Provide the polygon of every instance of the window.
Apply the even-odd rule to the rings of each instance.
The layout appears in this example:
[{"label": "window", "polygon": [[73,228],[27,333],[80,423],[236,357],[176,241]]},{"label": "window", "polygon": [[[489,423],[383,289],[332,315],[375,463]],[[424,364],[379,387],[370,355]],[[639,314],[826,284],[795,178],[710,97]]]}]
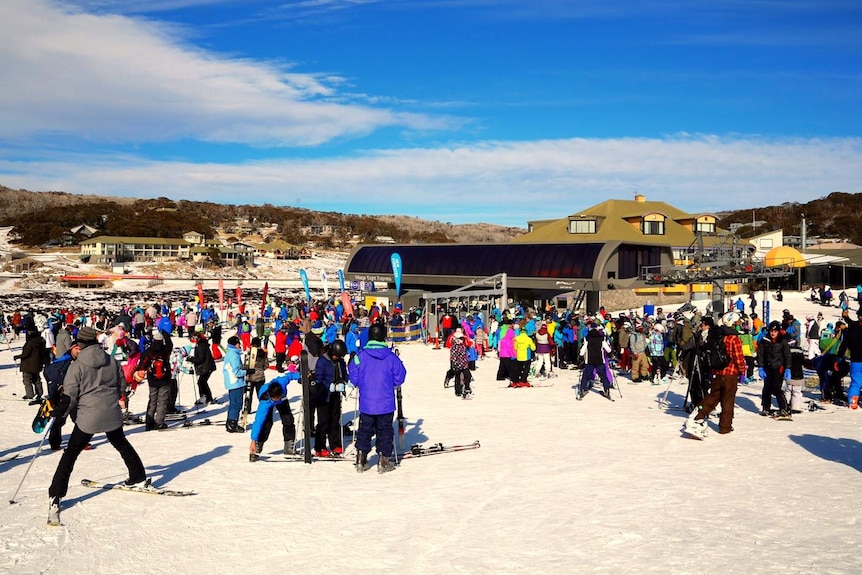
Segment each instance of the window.
[{"label": "window", "polygon": [[590,219],[574,219],[569,221],[569,233],[574,234],[596,234],[596,220]]},{"label": "window", "polygon": [[711,233],[715,233],[715,223],[703,221],[699,221],[695,223],[694,231],[697,232]]},{"label": "window", "polygon": [[664,220],[650,221],[644,220],[642,223],[642,233],[645,235],[664,235],[665,224]]}]

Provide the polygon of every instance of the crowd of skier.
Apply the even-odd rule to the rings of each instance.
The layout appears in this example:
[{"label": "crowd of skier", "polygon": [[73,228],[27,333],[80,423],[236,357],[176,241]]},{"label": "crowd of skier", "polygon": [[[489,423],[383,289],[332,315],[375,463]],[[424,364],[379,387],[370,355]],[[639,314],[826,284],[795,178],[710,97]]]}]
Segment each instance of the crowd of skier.
[{"label": "crowd of skier", "polygon": [[[611,390],[623,378],[627,384],[670,385],[673,380],[687,385],[685,407],[691,414],[684,430],[701,438],[706,436],[706,418],[712,410],[720,411],[719,433],[731,433],[736,388],[760,380],[763,384],[760,415],[788,421],[803,409],[803,388],[807,377],[817,377],[821,404],[846,405],[857,410],[862,377],[862,323],[851,320],[846,298],[841,298],[840,321],[825,323],[822,313],[806,316],[804,325],[786,308],[779,319],[765,324],[757,312],[757,301],[752,293],[747,306],[740,297],[727,303],[729,311],[714,318],[688,303],[669,313],[658,307],[653,313],[621,312],[615,317],[602,308],[592,315],[549,307],[541,311],[517,305],[503,310],[493,308],[487,321],[483,312],[441,309],[441,333],[450,352],[450,365],[444,381],[444,388],[455,378],[455,394],[465,398],[472,397],[470,383],[476,360],[494,350],[498,359],[497,380],[509,382],[508,387],[532,387],[539,379],[556,376],[555,370],[581,369],[576,399],[583,399],[596,382],[601,383],[603,396],[611,400]],[[842,382],[846,375],[851,375],[850,390],[845,392]]]},{"label": "crowd of skier", "polygon": [[[396,409],[396,390],[406,379],[406,369],[388,340],[388,327],[421,322],[427,343],[442,344],[450,353],[443,384],[461,398],[472,399],[476,362],[492,356],[497,359],[496,379],[513,388],[533,387],[565,370],[581,370],[575,398],[582,401],[599,382],[602,396],[612,401],[612,390],[621,383],[670,387],[675,380],[687,384],[685,434],[701,439],[707,437],[707,416],[719,412],[718,433],[731,433],[737,386],[762,380],[761,415],[787,421],[803,409],[802,392],[807,373],[818,375],[822,403],[846,404],[856,410],[862,379],[862,319],[851,322],[846,304],[840,321],[825,324],[822,314],[806,316],[804,325],[785,308],[780,321],[762,322],[753,294],[747,308],[740,298],[716,319],[689,303],[667,313],[661,308],[612,314],[603,309],[588,314],[548,307],[538,310],[516,303],[505,309],[439,308],[430,327],[419,308],[412,308],[407,318],[399,305],[390,312],[385,306],[347,307],[338,299],[315,301],[274,297],[264,300],[259,309],[241,307],[228,315],[200,302],[168,302],[123,306],[119,311],[58,309],[17,311],[1,319],[5,339],[26,338],[18,355],[25,400],[40,407],[37,420],[51,419],[49,448],[61,450],[63,425],[70,416],[75,425],[49,491],[52,520],[59,522],[59,507],[76,459],[95,433],[104,432],[130,470],[125,486],[146,488],[146,475],[139,457],[123,435],[123,424],[141,423],[148,430],[165,430],[178,411],[179,380],[187,373],[196,376],[199,409],[220,400],[208,383],[221,361],[227,400],[226,433],[250,432],[249,461],[256,462],[270,436],[276,411],[281,419],[284,455],[296,456],[297,426],[288,398],[288,385],[302,380],[301,356],[310,385],[304,417],[312,421],[314,455],[319,458],[342,457],[346,434],[355,434],[357,471],[366,470],[374,436],[380,473],[393,470],[393,420]],[[358,393],[358,430],[342,424],[342,402],[349,393]],[[143,383],[147,388],[145,417],[137,419],[130,407]],[[850,391],[845,394],[842,377],[851,375]],[[229,334],[223,347],[223,330]]]}]

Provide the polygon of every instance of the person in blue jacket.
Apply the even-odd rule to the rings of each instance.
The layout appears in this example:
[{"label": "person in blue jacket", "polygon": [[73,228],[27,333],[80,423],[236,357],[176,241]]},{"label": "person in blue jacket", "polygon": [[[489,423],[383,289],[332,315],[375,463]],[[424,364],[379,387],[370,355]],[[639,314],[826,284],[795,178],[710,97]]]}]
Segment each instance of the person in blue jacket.
[{"label": "person in blue jacket", "polygon": [[243,432],[237,425],[243,401],[243,395],[246,385],[246,371],[243,367],[244,363],[240,347],[240,341],[237,336],[233,336],[228,339],[223,368],[224,384],[229,396],[229,403],[226,429],[228,433]]},{"label": "person in blue jacket", "polygon": [[378,472],[382,473],[394,470],[394,465],[390,460],[394,446],[393,418],[396,407],[396,394],[395,389],[403,384],[406,378],[406,369],[398,355],[386,345],[387,330],[384,324],[374,323],[368,330],[368,343],[359,352],[349,366],[350,382],[358,388],[360,417],[358,429],[356,433],[356,470],[361,473],[368,469],[367,456],[371,446],[371,438],[376,435],[376,445],[378,456]]},{"label": "person in blue jacket", "polygon": [[250,461],[257,462],[264,444],[269,437],[273,422],[273,412],[278,411],[283,427],[284,455],[294,455],[295,447],[296,430],[294,417],[291,410],[287,394],[287,386],[292,381],[299,381],[300,375],[298,371],[288,371],[274,379],[261,389],[259,396],[259,404],[251,430]]},{"label": "person in blue jacket", "polygon": [[361,346],[360,339],[360,328],[358,324],[354,322],[350,328],[346,335],[345,341],[349,355],[348,362],[352,361],[355,356],[358,352]]}]

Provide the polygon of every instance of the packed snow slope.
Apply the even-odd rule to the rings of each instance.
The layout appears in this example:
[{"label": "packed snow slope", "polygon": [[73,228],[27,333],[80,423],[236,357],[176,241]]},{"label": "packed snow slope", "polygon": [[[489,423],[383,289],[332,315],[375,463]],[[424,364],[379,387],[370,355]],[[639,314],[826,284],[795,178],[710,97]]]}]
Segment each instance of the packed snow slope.
[{"label": "packed snow slope", "polygon": [[[35,410],[20,399],[24,392],[12,358],[23,342],[0,346],[0,457],[21,455],[0,465],[0,573],[294,573],[298,574],[381,573],[441,574],[560,573],[861,573],[858,542],[862,504],[858,487],[862,465],[859,432],[862,411],[839,409],[796,415],[791,423],[758,416],[760,385],[740,386],[733,434],[719,436],[714,426],[706,442],[682,437],[684,384],[671,382],[666,409],[657,403],[666,386],[632,385],[622,376],[612,403],[594,392],[578,403],[573,389],[580,372],[566,371],[534,388],[509,389],[495,379],[496,359],[479,361],[472,401],[461,400],[442,385],[449,353],[416,343],[399,346],[409,374],[403,390],[408,444],[465,444],[480,439],[481,449],[404,460],[396,471],[381,476],[373,470],[359,475],[348,462],[248,462],[248,434],[227,434],[222,425],[146,433],[141,425],[126,428],[155,485],[197,492],[193,497],[176,498],[83,488],[79,480],[119,481],[126,477],[123,463],[101,434],[79,458],[62,511],[63,527],[46,527],[47,489],[61,453],[43,450],[33,464],[13,505],[8,502],[32,461],[41,437],[29,429]],[[799,317],[819,309],[833,322],[839,310],[806,304],[798,294],[787,294],[784,304],[773,303],[773,316],[787,306]],[[192,375],[182,376],[180,402],[190,408],[196,395]],[[278,422],[263,452],[280,460],[281,428]],[[194,418],[225,419],[226,405],[213,406]],[[141,393],[130,402],[133,412],[143,412],[146,401]],[[210,379],[213,390],[223,390],[220,370]],[[354,400],[345,401],[345,422],[354,415]],[[299,388],[291,388],[292,408],[299,410]]]}]

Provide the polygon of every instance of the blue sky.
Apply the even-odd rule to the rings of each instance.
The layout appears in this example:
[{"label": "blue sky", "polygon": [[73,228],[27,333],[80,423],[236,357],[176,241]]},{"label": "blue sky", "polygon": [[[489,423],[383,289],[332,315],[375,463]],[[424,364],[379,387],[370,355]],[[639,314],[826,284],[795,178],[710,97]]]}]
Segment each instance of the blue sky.
[{"label": "blue sky", "polygon": [[15,188],[235,203],[274,204],[364,214],[403,214],[456,223],[483,222],[523,226],[527,220],[562,217],[610,198],[631,198],[636,193],[697,213],[813,200],[835,191],[862,192],[862,3],[855,0],[555,0],[73,0],[4,0],[0,15],[0,184]]}]

